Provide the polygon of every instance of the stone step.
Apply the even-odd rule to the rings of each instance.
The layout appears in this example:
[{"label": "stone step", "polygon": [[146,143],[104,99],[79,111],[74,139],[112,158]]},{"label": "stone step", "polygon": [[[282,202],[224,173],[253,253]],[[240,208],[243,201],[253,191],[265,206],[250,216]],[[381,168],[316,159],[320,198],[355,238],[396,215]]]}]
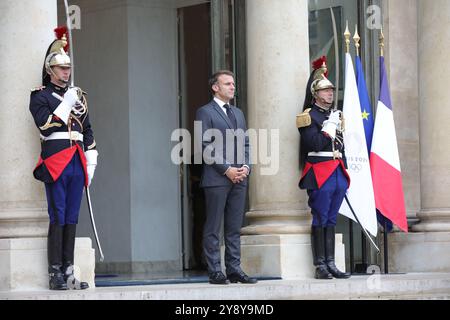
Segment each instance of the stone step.
[{"label": "stone step", "polygon": [[290,300],[331,299],[335,300],[374,299],[450,299],[450,273],[418,273],[413,274],[358,276],[345,280],[334,279],[330,280],[317,280],[313,279],[295,280],[279,280],[261,281],[254,285],[235,284],[223,286],[204,284],[185,284],[95,288],[82,291],[33,291],[29,292],[9,291],[0,292],[0,300],[10,299],[17,300],[149,300]]}]

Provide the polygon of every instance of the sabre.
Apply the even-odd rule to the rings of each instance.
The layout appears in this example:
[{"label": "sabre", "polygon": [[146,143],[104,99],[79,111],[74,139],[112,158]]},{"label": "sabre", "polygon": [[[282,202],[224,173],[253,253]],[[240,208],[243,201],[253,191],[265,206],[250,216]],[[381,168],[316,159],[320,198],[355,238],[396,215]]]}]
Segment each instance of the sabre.
[{"label": "sabre", "polygon": [[98,236],[94,217],[91,203],[89,189],[90,188],[86,187],[86,196],[89,210],[91,222],[98,249],[99,249],[100,259],[101,263],[104,259],[104,257],[103,253]]},{"label": "sabre", "polygon": [[75,67],[74,60],[73,48],[72,35],[72,27],[71,20],[69,14],[69,9],[68,0],[64,0],[66,14],[67,26],[69,37],[69,52],[71,60],[72,67],[71,78],[71,87],[74,87],[74,65]]},{"label": "sabre", "polygon": [[332,16],[333,32],[334,37],[335,57],[335,62],[336,86],[335,101],[334,110],[336,111],[338,106],[339,84],[340,70],[339,66],[340,62],[339,59],[338,40],[336,22],[333,10],[330,6],[331,18]]},{"label": "sabre", "polygon": [[377,251],[378,252],[380,252],[380,250],[368,233],[364,227],[363,227],[355,213],[351,205],[347,196],[346,194],[345,199],[352,213],[359,225],[360,225],[366,236],[366,238],[368,238]]},{"label": "sabre", "polygon": [[[71,74],[71,87],[74,87],[74,70],[75,68],[73,48],[72,35],[72,27],[71,20],[69,14],[69,7],[68,0],[64,0],[65,9],[66,13],[67,26],[69,37],[69,52],[71,60],[72,67]],[[90,195],[88,185],[85,188],[86,193],[86,197],[89,211],[91,223],[93,230],[97,246],[99,250],[100,257],[100,261],[104,261],[104,256],[99,239],[94,217]]]}]

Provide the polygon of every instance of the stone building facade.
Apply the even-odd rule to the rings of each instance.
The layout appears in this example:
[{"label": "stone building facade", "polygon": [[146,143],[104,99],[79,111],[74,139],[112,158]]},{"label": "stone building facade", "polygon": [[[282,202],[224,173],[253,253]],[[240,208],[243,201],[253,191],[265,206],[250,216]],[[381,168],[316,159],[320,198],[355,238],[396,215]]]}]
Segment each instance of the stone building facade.
[{"label": "stone building facade", "polygon": [[[294,121],[304,97],[304,90],[310,71],[311,11],[333,6],[341,7],[340,26],[346,18],[358,24],[363,36],[364,62],[371,89],[376,90],[377,30],[369,30],[364,26],[373,8],[380,8],[386,47],[385,51],[397,133],[410,232],[389,234],[389,262],[391,271],[411,272],[450,271],[450,188],[450,151],[446,151],[447,125],[450,118],[450,90],[446,89],[450,66],[447,55],[450,50],[450,1],[403,0],[389,1],[214,0],[210,1],[180,0],[165,1],[155,0],[70,1],[81,9],[81,30],[74,30],[76,83],[88,92],[94,130],[100,151],[99,164],[92,190],[93,202],[106,256],[105,263],[96,263],[87,211],[83,208],[76,248],[76,262],[82,270],[82,277],[93,284],[95,264],[97,272],[146,272],[158,270],[183,270],[195,266],[195,223],[190,168],[177,166],[170,162],[171,134],[175,128],[188,127],[195,107],[207,102],[206,79],[213,69],[228,68],[236,71],[238,83],[238,105],[245,111],[249,127],[256,129],[278,129],[280,142],[278,174],[269,176],[258,174],[262,166],[256,165],[250,181],[249,205],[242,244],[244,266],[250,273],[288,278],[308,277],[312,275],[309,235],[310,216],[305,195],[297,186],[299,174],[298,161],[299,138]],[[3,0],[0,4],[0,31],[0,86],[2,90],[0,116],[0,290],[36,288],[46,287],[46,248],[47,218],[44,188],[31,175],[40,150],[38,132],[28,111],[29,89],[39,85],[45,51],[53,38],[53,29],[65,20],[61,0]],[[337,238],[340,265],[345,266],[344,235]]]}]

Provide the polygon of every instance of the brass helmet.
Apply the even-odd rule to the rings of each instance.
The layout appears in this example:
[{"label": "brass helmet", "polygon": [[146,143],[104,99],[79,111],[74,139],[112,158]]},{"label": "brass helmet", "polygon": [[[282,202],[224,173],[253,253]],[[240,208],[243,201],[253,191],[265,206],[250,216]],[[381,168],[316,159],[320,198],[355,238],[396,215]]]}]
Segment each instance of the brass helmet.
[{"label": "brass helmet", "polygon": [[49,74],[53,74],[52,67],[58,66],[63,67],[71,67],[71,59],[67,53],[68,49],[68,33],[67,28],[65,26],[54,29],[56,40],[53,41],[48,48],[44,62],[43,75],[43,86],[49,81]]},{"label": "brass helmet", "polygon": [[326,56],[323,56],[313,62],[312,67],[312,71],[309,78],[307,83],[305,95],[305,99],[303,105],[303,110],[310,108],[314,102],[317,91],[330,88],[335,88],[335,86],[327,79],[328,73],[326,62]]},{"label": "brass helmet", "polygon": [[[327,79],[328,72],[326,64],[326,59],[327,58],[323,57],[322,58],[314,62],[314,67],[315,71],[313,73],[313,82],[311,83],[310,90],[312,95],[315,96],[317,91],[327,89],[335,89],[335,87],[332,82]],[[321,63],[320,67],[318,67],[319,62],[320,63]]]}]

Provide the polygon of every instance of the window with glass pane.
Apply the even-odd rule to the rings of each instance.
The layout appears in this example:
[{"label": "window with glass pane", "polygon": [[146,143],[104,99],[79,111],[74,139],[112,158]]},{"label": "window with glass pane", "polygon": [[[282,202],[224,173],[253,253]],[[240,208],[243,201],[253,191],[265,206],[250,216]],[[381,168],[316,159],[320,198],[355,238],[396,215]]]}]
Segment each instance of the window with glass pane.
[{"label": "window with glass pane", "polygon": [[[311,62],[322,56],[326,56],[328,69],[329,73],[328,77],[336,86],[336,63],[339,63],[339,105],[342,105],[343,94],[344,74],[344,60],[345,55],[343,41],[343,35],[345,28],[346,21],[348,21],[354,32],[354,27],[358,20],[358,0],[309,0],[309,30],[310,52],[310,60]],[[333,26],[330,8],[332,8],[336,21],[336,26],[338,38],[338,44],[339,62],[335,62],[335,50]],[[351,51],[353,56],[354,51]]]}]

